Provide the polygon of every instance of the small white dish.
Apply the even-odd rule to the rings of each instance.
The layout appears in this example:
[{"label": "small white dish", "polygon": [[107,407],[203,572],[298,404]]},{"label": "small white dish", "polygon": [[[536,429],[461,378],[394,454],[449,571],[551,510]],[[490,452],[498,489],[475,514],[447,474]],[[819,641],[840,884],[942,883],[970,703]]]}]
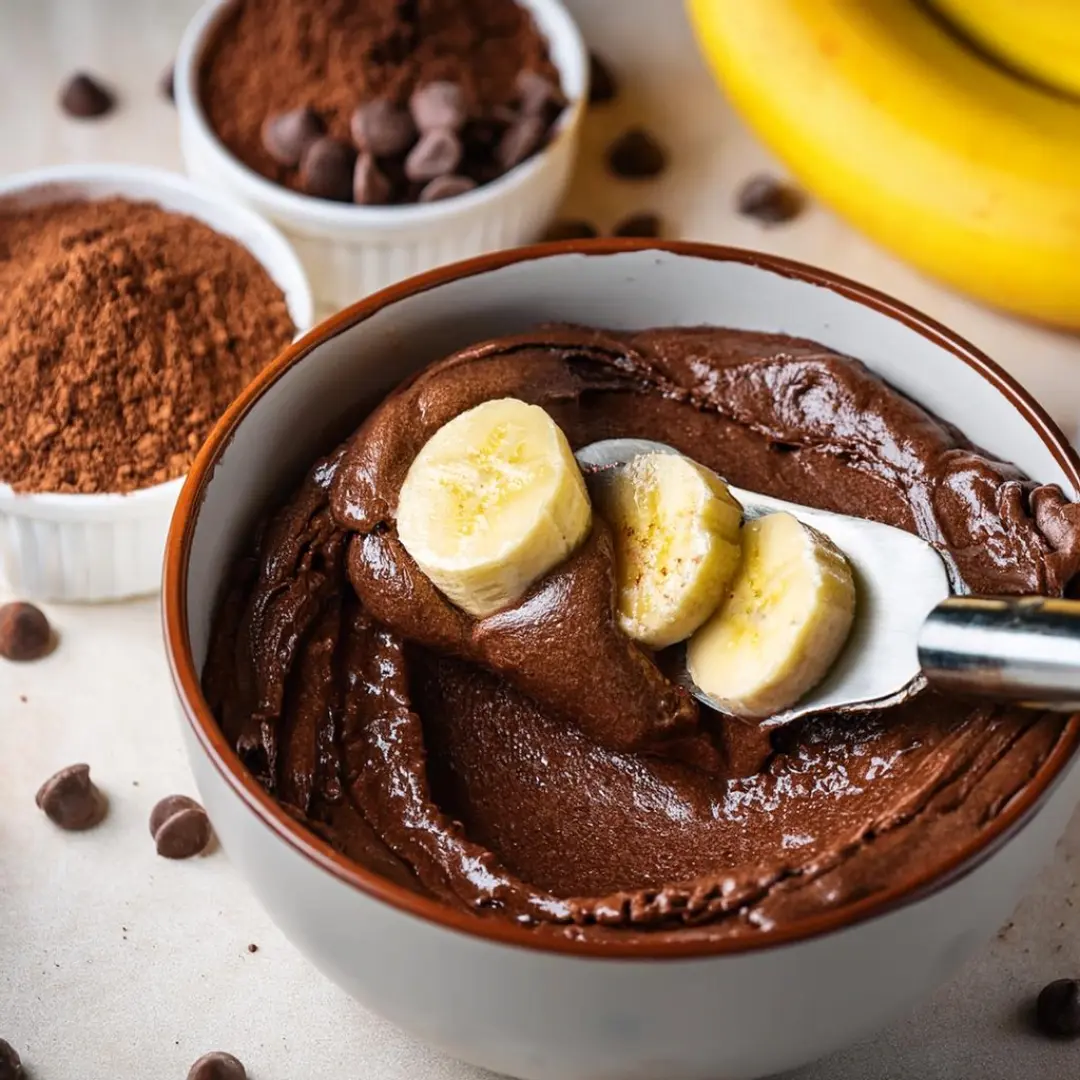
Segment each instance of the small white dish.
[{"label": "small white dish", "polygon": [[[505,252],[445,268],[387,290],[320,325],[259,376],[225,416],[197,458],[178,504],[166,557],[163,602],[166,643],[192,769],[205,804],[231,860],[290,939],[320,970],[368,1006],[446,1052],[498,1073],[538,1080],[750,1080],[790,1070],[860,1038],[906,1011],[950,976],[1002,924],[1059,838],[1080,795],[1080,717],[1071,717],[1059,745],[983,833],[949,856],[900,867],[887,886],[843,907],[808,914],[797,922],[721,940],[575,942],[453,909],[350,862],[286,813],[244,768],[211,714],[199,687],[215,607],[232,561],[256,522],[382,393],[422,366],[471,343],[559,320],[620,328],[710,324],[804,336],[861,359],[893,385],[1038,481],[1057,483],[1075,500],[1080,492],[1080,460],[1038,404],[988,358],[948,330],[898,302],[835,275],[775,257],[700,244],[598,241]],[[273,438],[287,423],[291,439]]]},{"label": "small white dish", "polygon": [[[0,481],[0,574],[14,593],[23,598],[57,601],[107,601],[151,593],[159,589],[162,557],[169,522],[183,477],[126,494],[15,493],[9,485]],[[156,203],[164,208],[189,215],[238,241],[254,255],[285,294],[291,318],[301,332],[313,321],[313,300],[302,266],[281,233],[257,215],[175,173],[143,167],[105,164],[52,167],[0,178],[0,209],[7,210],[75,199],[94,200],[114,196]]]},{"label": "small white dish", "polygon": [[211,0],[195,14],[181,41],[175,68],[175,98],[179,116],[181,148],[188,174],[242,200],[279,226],[294,245],[309,274],[319,307],[335,310],[392,283],[449,262],[534,241],[559,206],[572,174],[588,85],[588,53],[576,24],[560,0],[518,0],[531,12],[548,45],[569,102],[545,148],[503,176],[464,195],[432,203],[389,207],[351,205],[306,196],[272,182],[242,164],[220,141],[208,122],[199,95],[200,68],[207,46],[230,12],[233,0]]}]

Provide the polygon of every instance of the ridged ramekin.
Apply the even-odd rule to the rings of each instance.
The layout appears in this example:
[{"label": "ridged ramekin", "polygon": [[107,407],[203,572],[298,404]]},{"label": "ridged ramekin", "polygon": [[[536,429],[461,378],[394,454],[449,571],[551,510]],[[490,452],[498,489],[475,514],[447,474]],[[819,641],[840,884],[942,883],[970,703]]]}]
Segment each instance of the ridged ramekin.
[{"label": "ridged ramekin", "polygon": [[205,50],[233,5],[233,0],[211,0],[194,16],[181,41],[175,68],[175,98],[179,116],[181,148],[188,174],[242,200],[279,226],[294,245],[310,277],[318,305],[334,310],[406,277],[463,258],[519,245],[536,239],[558,207],[573,171],[584,104],[588,91],[588,55],[577,25],[559,0],[518,0],[530,11],[549,44],[550,56],[558,69],[569,104],[558,121],[548,146],[498,179],[461,196],[433,203],[384,207],[356,206],[306,196],[272,182],[242,164],[220,141],[210,125],[200,100],[199,73]]},{"label": "ridged ramekin", "polygon": [[[170,517],[183,482],[182,478],[127,494],[15,493],[8,484],[0,482],[0,575],[20,597],[58,601],[104,601],[152,593],[159,588],[163,555]],[[7,210],[75,199],[99,199],[111,196],[154,202],[166,209],[184,213],[237,240],[252,253],[285,294],[290,314],[299,331],[307,329],[314,319],[311,291],[299,260],[279,232],[253,212],[178,175],[161,170],[121,165],[78,165],[35,170],[0,180],[0,209]]]}]

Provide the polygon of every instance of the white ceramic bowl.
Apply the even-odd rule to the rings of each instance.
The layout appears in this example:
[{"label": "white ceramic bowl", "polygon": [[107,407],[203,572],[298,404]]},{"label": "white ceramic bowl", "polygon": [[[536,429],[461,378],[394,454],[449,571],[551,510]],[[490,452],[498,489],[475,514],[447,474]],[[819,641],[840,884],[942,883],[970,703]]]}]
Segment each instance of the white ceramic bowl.
[{"label": "white ceramic bowl", "polygon": [[[0,575],[20,597],[58,601],[97,601],[118,599],[157,591],[160,583],[162,555],[169,522],[183,479],[124,494],[19,494],[0,481]],[[301,331],[312,325],[314,302],[302,267],[280,232],[255,214],[175,173],[141,167],[117,165],[78,165],[41,169],[0,179],[0,211],[73,199],[98,199],[116,195],[150,202],[195,217],[249,249],[284,292],[293,321]]]},{"label": "white ceramic bowl", "polygon": [[181,148],[188,173],[244,201],[281,227],[296,248],[309,274],[318,305],[332,311],[399,280],[449,262],[534,241],[558,208],[572,172],[588,85],[588,54],[578,29],[560,0],[518,0],[532,13],[547,42],[570,103],[561,116],[548,146],[501,178],[464,195],[435,203],[388,207],[360,207],[301,195],[270,181],[245,166],[227,150],[210,127],[199,97],[199,70],[206,47],[230,9],[232,0],[210,0],[194,17],[182,38],[175,69],[175,95],[180,123]]},{"label": "white ceramic bowl", "polygon": [[[714,324],[806,336],[862,359],[903,391],[1036,479],[1060,483],[1074,498],[1080,487],[1080,461],[1039,407],[989,360],[947,330],[869,289],[785,260],[703,245],[606,242],[526,248],[451,267],[389,289],[317,328],[265,372],[218,425],[191,472],[170,535],[163,596],[167,643],[192,766],[203,799],[230,857],[278,924],[313,963],[358,999],[446,1052],[501,1073],[541,1080],[745,1080],[790,1069],[863,1036],[910,1006],[948,977],[1005,919],[1061,833],[1080,792],[1080,717],[1073,717],[1061,744],[984,835],[944,867],[917,867],[893,888],[793,926],[714,944],[599,945],[537,939],[525,929],[452,911],[352,865],[286,815],[244,769],[218,729],[198,689],[214,607],[227,566],[268,503],[280,498],[362,404],[421,365],[474,341],[559,319],[628,329],[673,324]],[[292,426],[288,443],[267,437],[287,422]]]}]

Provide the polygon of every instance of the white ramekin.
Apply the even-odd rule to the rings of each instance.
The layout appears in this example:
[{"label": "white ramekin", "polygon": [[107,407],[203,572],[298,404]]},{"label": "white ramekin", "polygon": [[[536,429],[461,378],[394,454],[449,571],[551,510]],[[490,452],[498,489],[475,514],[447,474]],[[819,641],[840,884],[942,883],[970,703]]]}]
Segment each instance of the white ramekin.
[{"label": "white ramekin", "polygon": [[306,267],[319,307],[334,310],[405,277],[463,258],[515,246],[536,239],[558,207],[572,173],[588,84],[588,56],[579,30],[560,0],[518,0],[532,13],[547,42],[570,104],[560,117],[549,146],[502,177],[467,194],[435,203],[387,207],[360,207],[301,195],[270,181],[245,166],[227,150],[210,127],[199,96],[199,69],[207,46],[231,7],[233,0],[211,0],[194,16],[181,41],[175,68],[175,98],[179,116],[181,148],[188,174],[240,199],[277,224],[290,239]]},{"label": "white ramekin", "polygon": [[[21,597],[57,601],[104,601],[151,593],[158,589],[168,524],[184,478],[125,494],[17,493],[0,481],[0,573],[11,590]],[[313,321],[313,299],[302,265],[279,232],[256,214],[174,173],[141,167],[117,165],[77,165],[34,170],[0,180],[0,208],[7,210],[74,199],[97,199],[113,196],[149,201],[200,220],[247,247],[285,294],[290,315],[301,332]]]},{"label": "white ramekin", "polygon": [[[561,320],[636,330],[647,326],[713,324],[810,338],[861,360],[894,386],[1040,482],[1059,483],[1074,500],[1080,491],[1080,460],[1040,407],[986,357],[949,331],[896,301],[832,274],[767,255],[687,243],[597,241],[507,251],[443,269],[386,290],[319,326],[260,375],[229,410],[196,459],[180,498],[166,557],[163,606],[167,646],[192,767],[205,805],[231,861],[296,947],[349,994],[448,1053],[498,1073],[533,1080],[746,1080],[785,1072],[866,1035],[902,1013],[947,978],[1002,924],[1061,834],[1080,796],[1080,718],[1072,718],[1059,745],[983,833],[952,852],[899,865],[888,887],[847,905],[740,938],[717,941],[570,941],[458,910],[351,863],[272,800],[230,748],[199,689],[216,605],[233,560],[263,512],[357,420],[357,409],[427,363],[475,341]],[[288,442],[273,437],[288,423]]]}]

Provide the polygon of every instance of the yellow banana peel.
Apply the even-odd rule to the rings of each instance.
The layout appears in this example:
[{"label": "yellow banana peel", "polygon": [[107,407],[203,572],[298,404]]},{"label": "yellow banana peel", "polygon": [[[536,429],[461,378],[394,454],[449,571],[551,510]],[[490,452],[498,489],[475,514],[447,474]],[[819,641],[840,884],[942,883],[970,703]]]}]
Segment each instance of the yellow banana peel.
[{"label": "yellow banana peel", "polygon": [[912,0],[690,0],[687,7],[706,56],[734,106],[807,188],[877,242],[952,287],[1006,310],[1064,327],[1080,328],[1080,104],[1017,79],[976,54]]},{"label": "yellow banana peel", "polygon": [[1080,5],[1074,0],[932,0],[933,6],[988,51],[1032,76],[1065,92],[1080,96]]}]

